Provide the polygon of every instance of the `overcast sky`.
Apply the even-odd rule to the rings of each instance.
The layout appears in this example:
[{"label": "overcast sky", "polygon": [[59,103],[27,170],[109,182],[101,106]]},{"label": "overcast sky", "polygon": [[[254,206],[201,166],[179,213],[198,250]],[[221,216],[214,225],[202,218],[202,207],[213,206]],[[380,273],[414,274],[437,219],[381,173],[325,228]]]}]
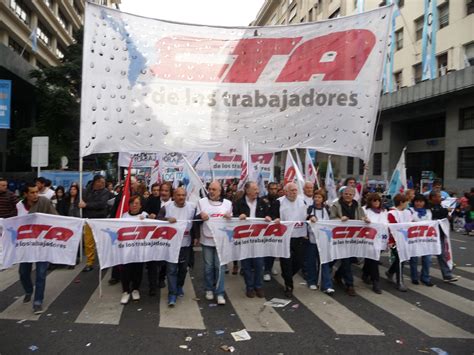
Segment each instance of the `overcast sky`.
[{"label": "overcast sky", "polygon": [[192,23],[210,25],[235,26],[247,26],[255,19],[258,12],[265,0],[164,0],[122,0],[120,6],[120,10],[126,12],[143,16],[179,22]]}]

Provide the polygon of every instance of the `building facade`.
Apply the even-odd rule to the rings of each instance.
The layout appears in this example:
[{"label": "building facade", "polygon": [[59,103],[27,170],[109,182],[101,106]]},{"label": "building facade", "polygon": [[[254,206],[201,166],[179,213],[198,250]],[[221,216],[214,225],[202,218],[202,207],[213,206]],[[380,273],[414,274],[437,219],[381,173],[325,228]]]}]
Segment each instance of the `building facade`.
[{"label": "building facade", "polygon": [[[380,106],[381,112],[376,131],[372,157],[369,163],[369,179],[384,180],[392,171],[397,163],[403,148],[406,146],[407,175],[415,184],[420,181],[423,171],[431,171],[433,175],[443,180],[446,189],[460,193],[474,186],[474,78],[474,0],[437,0],[438,21],[437,25],[436,56],[437,78],[422,81],[421,68],[422,37],[424,14],[424,0],[399,0],[400,15],[396,19],[394,32],[395,50],[393,60],[393,91],[383,95]],[[324,20],[357,13],[357,0],[266,0],[252,25],[280,25]],[[363,177],[363,161],[348,157],[339,157],[333,160],[337,176],[353,175]],[[375,0],[364,0],[365,11],[386,5],[386,1]],[[320,154],[318,159],[324,160],[326,155]]]},{"label": "building facade", "polygon": [[[11,109],[11,130],[0,129],[0,154],[1,160],[0,171],[5,172],[8,149],[7,139],[13,132],[22,128],[26,128],[34,124],[36,111],[35,106],[34,80],[29,77],[29,73],[35,69],[59,65],[67,47],[75,42],[74,33],[82,27],[85,7],[85,0],[0,0],[0,79],[12,81]],[[120,0],[96,0],[97,4],[118,8]]]}]

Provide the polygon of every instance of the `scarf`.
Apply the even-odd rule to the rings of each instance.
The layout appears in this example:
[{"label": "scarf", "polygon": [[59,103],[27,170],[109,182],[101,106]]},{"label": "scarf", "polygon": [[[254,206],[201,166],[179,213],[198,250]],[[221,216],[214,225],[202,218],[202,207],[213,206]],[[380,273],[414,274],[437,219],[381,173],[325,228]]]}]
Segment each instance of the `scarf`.
[{"label": "scarf", "polygon": [[419,218],[424,218],[422,217],[426,216],[427,212],[426,208],[414,208],[414,209],[417,213]]},{"label": "scarf", "polygon": [[342,215],[347,217],[350,219],[356,219],[355,214],[356,216],[356,212],[358,205],[357,201],[353,200],[351,205],[349,206],[342,198],[339,200],[340,206],[341,204]]}]

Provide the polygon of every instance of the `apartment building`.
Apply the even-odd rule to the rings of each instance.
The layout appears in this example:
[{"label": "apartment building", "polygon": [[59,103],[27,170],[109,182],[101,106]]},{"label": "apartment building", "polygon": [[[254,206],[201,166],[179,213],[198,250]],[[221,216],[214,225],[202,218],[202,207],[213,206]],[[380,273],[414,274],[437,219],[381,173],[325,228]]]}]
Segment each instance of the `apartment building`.
[{"label": "apartment building", "polygon": [[[400,15],[396,19],[394,34],[395,46],[393,72],[393,92],[383,94],[380,107],[381,113],[375,136],[372,158],[369,164],[369,179],[382,180],[391,173],[397,162],[403,147],[407,146],[407,174],[416,184],[421,178],[422,171],[430,171],[443,180],[446,188],[459,193],[474,186],[474,104],[472,100],[474,89],[474,0],[437,0],[438,21],[437,26],[436,56],[437,78],[422,81],[421,65],[422,37],[424,14],[424,0],[399,0]],[[280,25],[325,20],[357,13],[357,0],[266,0],[252,25]],[[334,158],[336,174],[342,177],[350,175],[363,176],[363,161],[349,157]],[[385,5],[386,1],[376,0],[364,0],[364,12]],[[319,160],[325,160],[325,154],[319,154]]]}]

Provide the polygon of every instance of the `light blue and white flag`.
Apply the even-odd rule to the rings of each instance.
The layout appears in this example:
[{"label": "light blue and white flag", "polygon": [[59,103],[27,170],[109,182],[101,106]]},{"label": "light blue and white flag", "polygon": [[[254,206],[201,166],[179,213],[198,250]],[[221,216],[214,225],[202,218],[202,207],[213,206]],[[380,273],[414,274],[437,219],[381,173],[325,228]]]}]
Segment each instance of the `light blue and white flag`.
[{"label": "light blue and white flag", "polygon": [[327,201],[329,205],[332,205],[337,199],[336,185],[335,182],[334,177],[331,160],[331,158],[329,155],[328,160],[326,173],[325,184],[325,188],[327,192]]},{"label": "light blue and white flag", "polygon": [[437,77],[436,68],[436,38],[438,22],[437,0],[424,0],[424,20],[422,38],[422,80],[433,79]]},{"label": "light blue and white flag", "polygon": [[32,50],[35,54],[38,50],[37,45],[37,27],[35,26],[32,30],[30,34],[29,38],[31,41]]},{"label": "light blue and white flag", "polygon": [[395,8],[392,13],[390,34],[387,42],[388,50],[385,56],[385,59],[383,75],[383,89],[384,93],[393,92],[393,67],[395,47],[395,35],[396,19],[400,14],[398,6],[398,0],[388,0],[386,5],[395,4]]},{"label": "light blue and white flag", "polygon": [[183,168],[184,176],[183,182],[186,187],[187,196],[187,200],[193,203],[197,203],[201,197],[200,192],[207,195],[207,191],[202,181],[198,175],[193,167],[185,156],[183,154],[184,166],[184,170]]},{"label": "light blue and white flag", "polygon": [[392,175],[390,182],[388,186],[387,194],[393,198],[396,194],[403,193],[407,187],[406,167],[405,160],[405,156],[406,146],[403,150],[399,160]]}]

